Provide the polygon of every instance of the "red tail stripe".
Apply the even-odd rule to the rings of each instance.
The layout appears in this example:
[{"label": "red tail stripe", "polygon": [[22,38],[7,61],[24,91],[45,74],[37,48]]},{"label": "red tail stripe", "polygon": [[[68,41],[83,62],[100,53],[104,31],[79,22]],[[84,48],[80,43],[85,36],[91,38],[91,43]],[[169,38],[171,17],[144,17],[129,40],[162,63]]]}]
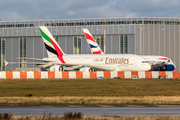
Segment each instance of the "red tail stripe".
[{"label": "red tail stripe", "polygon": [[64,56],[61,55],[59,56],[58,57],[58,58],[62,63],[66,63],[62,57]]},{"label": "red tail stripe", "polygon": [[54,47],[58,54],[59,55],[65,55],[63,53],[56,44],[51,38],[49,38],[51,41]]},{"label": "red tail stripe", "polygon": [[103,52],[100,50],[98,51],[93,52],[93,54],[101,54]]},{"label": "red tail stripe", "polygon": [[84,33],[86,37],[86,39],[92,40],[92,41],[96,43],[96,42],[93,37],[86,33]]},{"label": "red tail stripe", "polygon": [[49,38],[51,41],[55,49],[58,54],[58,59],[63,63],[65,63],[64,59],[62,57],[64,54],[63,53],[53,40],[50,38]]}]

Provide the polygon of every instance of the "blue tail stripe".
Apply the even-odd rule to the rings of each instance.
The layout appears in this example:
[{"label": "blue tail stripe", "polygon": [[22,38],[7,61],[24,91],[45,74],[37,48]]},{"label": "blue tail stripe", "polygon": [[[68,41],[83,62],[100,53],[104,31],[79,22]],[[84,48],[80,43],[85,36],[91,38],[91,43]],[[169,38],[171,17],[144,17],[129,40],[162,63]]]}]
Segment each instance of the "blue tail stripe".
[{"label": "blue tail stripe", "polygon": [[88,44],[90,45],[90,48],[97,48],[97,46],[93,46],[92,44]]}]

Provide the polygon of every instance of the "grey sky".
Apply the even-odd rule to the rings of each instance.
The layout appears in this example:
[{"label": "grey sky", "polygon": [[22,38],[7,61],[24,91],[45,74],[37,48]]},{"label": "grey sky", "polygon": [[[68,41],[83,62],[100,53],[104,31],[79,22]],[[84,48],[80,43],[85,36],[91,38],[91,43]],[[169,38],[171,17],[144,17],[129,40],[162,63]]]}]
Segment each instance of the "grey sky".
[{"label": "grey sky", "polygon": [[0,9],[0,19],[3,21],[9,21],[30,20],[39,20],[56,19],[60,19],[93,18],[99,18],[120,17],[171,17],[180,18],[180,0],[1,0]]}]

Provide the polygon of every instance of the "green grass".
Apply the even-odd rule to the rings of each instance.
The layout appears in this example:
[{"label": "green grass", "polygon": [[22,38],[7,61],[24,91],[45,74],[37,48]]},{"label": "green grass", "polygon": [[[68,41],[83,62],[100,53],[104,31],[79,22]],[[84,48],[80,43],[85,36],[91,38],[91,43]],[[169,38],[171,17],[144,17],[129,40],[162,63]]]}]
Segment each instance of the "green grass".
[{"label": "green grass", "polygon": [[120,97],[121,96],[162,96],[160,95],[167,96],[179,96],[180,94],[180,80],[178,79],[8,79],[4,80],[0,80],[0,97],[11,97],[15,96],[19,97],[23,97],[29,94],[31,94],[34,96],[38,97],[42,96],[46,97],[57,96],[110,96],[108,97],[116,96]]}]

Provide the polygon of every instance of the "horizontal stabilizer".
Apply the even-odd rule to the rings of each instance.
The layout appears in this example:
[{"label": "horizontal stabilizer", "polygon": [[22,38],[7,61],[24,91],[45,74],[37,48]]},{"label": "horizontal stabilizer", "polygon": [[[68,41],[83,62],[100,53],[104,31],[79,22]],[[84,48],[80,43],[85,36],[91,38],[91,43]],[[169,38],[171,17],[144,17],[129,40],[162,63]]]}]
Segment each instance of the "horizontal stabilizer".
[{"label": "horizontal stabilizer", "polygon": [[37,61],[50,62],[56,62],[53,60],[47,60],[34,58],[28,58],[22,57],[18,57],[18,59],[19,59],[32,60]]},{"label": "horizontal stabilizer", "polygon": [[8,63],[8,62],[4,60],[5,62],[5,67]]},{"label": "horizontal stabilizer", "polygon": [[8,64],[47,64],[49,63],[45,63],[43,62],[44,63],[36,62],[37,63],[30,62],[7,62],[6,66]]}]

